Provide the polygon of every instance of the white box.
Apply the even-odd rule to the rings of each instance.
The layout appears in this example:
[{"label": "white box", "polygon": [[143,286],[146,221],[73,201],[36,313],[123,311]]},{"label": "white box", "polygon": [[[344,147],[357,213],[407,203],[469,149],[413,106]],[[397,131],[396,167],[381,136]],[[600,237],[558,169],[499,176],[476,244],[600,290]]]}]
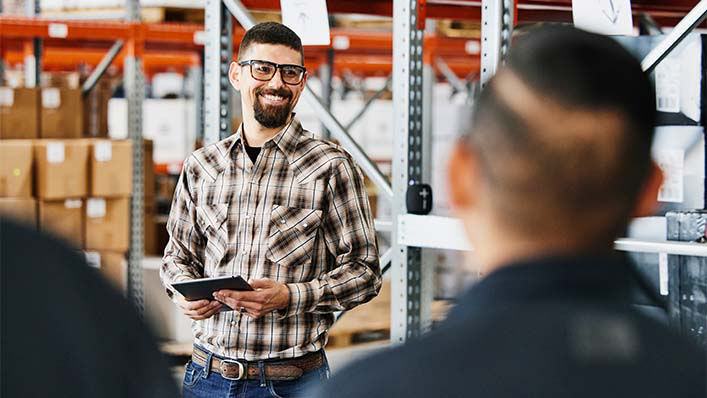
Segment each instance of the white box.
[{"label": "white box", "polygon": [[151,328],[153,332],[158,338],[179,342],[189,342],[193,341],[192,326],[192,320],[185,316],[181,311],[170,299],[167,295],[159,277],[159,271],[161,263],[161,258],[157,257],[146,257],[143,261],[143,286],[145,317],[146,321]]},{"label": "white box", "polygon": [[[156,164],[166,164],[183,162],[194,150],[196,138],[196,108],[193,100],[181,99],[146,99],[143,103],[143,138],[154,140],[153,159]],[[114,98],[109,101],[109,136],[113,139],[128,139],[127,116],[127,101],[122,98]]]}]

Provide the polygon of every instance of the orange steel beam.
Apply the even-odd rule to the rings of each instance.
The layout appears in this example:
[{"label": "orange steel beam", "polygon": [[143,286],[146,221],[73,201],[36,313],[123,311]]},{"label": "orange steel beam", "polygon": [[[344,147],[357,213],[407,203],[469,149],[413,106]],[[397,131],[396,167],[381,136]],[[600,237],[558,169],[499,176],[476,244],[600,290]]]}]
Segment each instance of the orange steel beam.
[{"label": "orange steel beam", "polygon": [[[63,70],[75,68],[78,65],[83,64],[95,67],[106,53],[98,50],[81,50],[65,48],[45,48],[43,54],[43,66],[48,70]],[[200,58],[198,53],[192,52],[161,51],[157,52],[144,52],[142,59],[145,70],[161,70],[178,67],[195,66],[200,64]],[[24,56],[23,52],[12,50],[6,50],[5,55],[6,62],[10,65],[16,65],[24,62]],[[124,49],[118,55],[110,66],[122,69],[124,58],[126,54]]]}]

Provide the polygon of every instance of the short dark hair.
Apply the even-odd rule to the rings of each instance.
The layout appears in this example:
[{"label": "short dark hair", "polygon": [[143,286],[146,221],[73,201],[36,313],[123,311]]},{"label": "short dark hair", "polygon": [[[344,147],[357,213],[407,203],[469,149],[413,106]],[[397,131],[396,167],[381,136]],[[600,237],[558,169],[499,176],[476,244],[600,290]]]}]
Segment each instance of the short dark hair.
[{"label": "short dark hair", "polygon": [[302,60],[302,64],[304,64],[304,56],[303,49],[300,37],[294,31],[282,24],[275,22],[263,22],[255,25],[246,32],[239,46],[239,58],[241,61],[241,54],[245,54],[252,43],[267,44],[272,44],[283,45],[299,52]]},{"label": "short dark hair", "polygon": [[[517,39],[510,51],[505,65],[476,99],[471,127],[465,138],[479,160],[481,175],[488,181],[495,198],[493,202],[504,219],[519,231],[529,232],[567,233],[593,235],[587,239],[605,240],[623,232],[651,167],[651,150],[656,113],[654,89],[647,74],[643,72],[638,61],[616,41],[608,37],[565,26],[552,26],[537,29]],[[533,105],[550,104],[555,108],[583,115],[580,119],[589,123],[559,126],[562,115],[534,115],[509,105],[508,92],[505,99],[499,85],[504,76],[518,82],[537,100]],[[600,119],[601,115],[612,117]]]}]

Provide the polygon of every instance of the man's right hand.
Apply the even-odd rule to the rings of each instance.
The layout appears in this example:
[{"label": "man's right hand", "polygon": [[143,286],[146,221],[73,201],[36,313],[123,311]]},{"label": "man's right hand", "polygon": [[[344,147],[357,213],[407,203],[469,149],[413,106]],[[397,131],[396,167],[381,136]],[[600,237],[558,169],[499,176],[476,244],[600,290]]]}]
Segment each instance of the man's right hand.
[{"label": "man's right hand", "polygon": [[183,297],[179,297],[176,302],[186,316],[194,320],[201,320],[208,319],[220,310],[223,304],[215,300],[211,301],[207,300],[188,301]]}]

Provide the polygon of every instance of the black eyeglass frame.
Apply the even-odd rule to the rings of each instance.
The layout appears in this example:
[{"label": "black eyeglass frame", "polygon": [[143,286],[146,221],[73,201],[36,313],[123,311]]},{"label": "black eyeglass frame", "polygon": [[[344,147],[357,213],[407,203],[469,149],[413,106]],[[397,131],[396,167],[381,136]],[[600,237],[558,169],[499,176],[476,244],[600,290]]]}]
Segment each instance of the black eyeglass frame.
[{"label": "black eyeglass frame", "polygon": [[[305,67],[300,65],[290,64],[279,64],[268,61],[262,60],[245,60],[243,61],[239,61],[236,63],[240,66],[244,66],[248,65],[250,70],[251,75],[255,80],[262,81],[270,81],[275,75],[279,70],[281,79],[285,84],[292,85],[299,85],[303,81],[307,71]],[[273,66],[275,69],[271,76],[267,79],[261,79],[256,77],[253,73],[253,63],[257,62]],[[302,71],[300,79],[297,83],[290,83],[285,80],[282,74],[282,67],[291,67]]]}]

